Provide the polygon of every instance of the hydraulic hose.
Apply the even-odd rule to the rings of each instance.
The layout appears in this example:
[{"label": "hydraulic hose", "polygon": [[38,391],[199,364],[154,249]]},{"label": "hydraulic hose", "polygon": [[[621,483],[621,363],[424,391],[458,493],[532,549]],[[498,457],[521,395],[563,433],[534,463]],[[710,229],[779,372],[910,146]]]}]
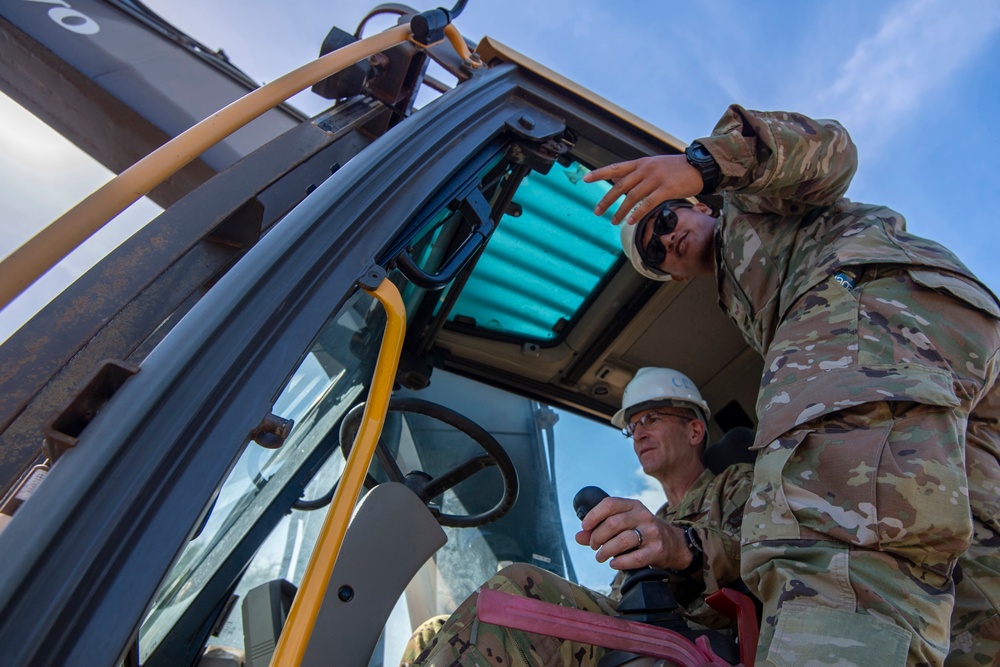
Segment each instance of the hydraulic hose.
[{"label": "hydraulic hose", "polygon": [[469,62],[470,66],[477,68],[481,66],[478,57],[473,59],[473,55],[465,41],[458,30],[453,24],[448,24],[444,29],[445,35],[449,42],[462,59]]},{"label": "hydraulic hose", "polygon": [[[295,70],[253,91],[200,122],[154,151],[94,192],[37,234],[0,263],[0,310],[51,268],[129,206],[196,158],[203,152],[248,123],[293,95],[359,61],[381,52],[409,38],[411,34],[410,25],[400,25],[341,48]],[[455,44],[451,34],[458,31],[449,25],[449,40]]]}]

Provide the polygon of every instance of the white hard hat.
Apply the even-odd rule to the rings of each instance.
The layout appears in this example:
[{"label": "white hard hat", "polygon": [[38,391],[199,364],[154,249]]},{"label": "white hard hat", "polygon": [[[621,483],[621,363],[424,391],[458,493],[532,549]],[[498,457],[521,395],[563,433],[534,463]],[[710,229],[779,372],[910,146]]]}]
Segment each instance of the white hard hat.
[{"label": "white hard hat", "polygon": [[638,244],[642,241],[637,236],[637,230],[644,227],[643,222],[641,221],[635,224],[621,223],[620,228],[621,245],[623,250],[635,269],[637,271],[644,276],[655,281],[669,281],[673,279],[670,274],[665,272],[649,268],[643,263],[641,253]]},{"label": "white hard hat", "polygon": [[645,367],[640,369],[626,387],[623,394],[622,407],[612,418],[611,423],[618,428],[625,428],[628,418],[640,411],[668,405],[694,409],[706,423],[711,414],[707,404],[701,395],[696,385],[684,374],[672,369],[652,367]]}]

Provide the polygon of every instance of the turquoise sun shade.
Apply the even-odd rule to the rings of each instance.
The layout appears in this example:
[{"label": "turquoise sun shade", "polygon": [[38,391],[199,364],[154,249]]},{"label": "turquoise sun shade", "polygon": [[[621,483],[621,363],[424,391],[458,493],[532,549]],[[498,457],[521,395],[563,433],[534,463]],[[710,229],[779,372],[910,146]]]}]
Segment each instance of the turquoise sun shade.
[{"label": "turquoise sun shade", "polygon": [[448,321],[474,322],[476,327],[519,338],[547,341],[558,337],[566,322],[570,321],[622,254],[619,241],[619,228],[610,223],[611,211],[599,219],[592,209],[611,186],[606,182],[586,183],[581,179],[588,169],[576,163],[566,167],[556,163],[547,175],[532,173],[522,182],[512,202],[520,208],[520,215],[504,215],[451,312]]}]

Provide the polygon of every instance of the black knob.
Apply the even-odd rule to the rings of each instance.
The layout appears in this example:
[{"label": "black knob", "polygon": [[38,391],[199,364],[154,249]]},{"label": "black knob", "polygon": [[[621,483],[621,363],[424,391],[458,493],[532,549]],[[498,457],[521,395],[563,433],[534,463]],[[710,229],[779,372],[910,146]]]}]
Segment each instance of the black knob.
[{"label": "black knob", "polygon": [[587,514],[602,500],[608,497],[608,494],[600,488],[595,486],[588,486],[581,489],[575,496],[573,500],[573,506],[577,516],[582,521]]}]

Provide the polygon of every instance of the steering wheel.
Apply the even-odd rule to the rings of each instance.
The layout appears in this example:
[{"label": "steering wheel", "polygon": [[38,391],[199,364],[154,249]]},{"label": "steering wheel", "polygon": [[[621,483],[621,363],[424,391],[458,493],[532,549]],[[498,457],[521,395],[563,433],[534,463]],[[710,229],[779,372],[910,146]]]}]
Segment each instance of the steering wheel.
[{"label": "steering wheel", "polygon": [[[518,481],[516,471],[508,454],[493,436],[473,421],[446,407],[421,399],[405,397],[392,397],[388,405],[388,411],[405,412],[423,415],[450,425],[472,438],[485,452],[463,462],[437,477],[433,477],[421,471],[404,474],[380,437],[375,453],[389,479],[407,485],[426,503],[485,468],[495,466],[503,479],[503,495],[491,509],[475,515],[458,515],[439,513],[436,518],[441,525],[452,527],[474,527],[488,524],[502,517],[513,507],[518,495]],[[361,403],[350,410],[342,421],[339,435],[341,448],[346,460],[359,427],[365,404]],[[375,486],[378,482],[369,473],[364,483],[369,488]]]}]

